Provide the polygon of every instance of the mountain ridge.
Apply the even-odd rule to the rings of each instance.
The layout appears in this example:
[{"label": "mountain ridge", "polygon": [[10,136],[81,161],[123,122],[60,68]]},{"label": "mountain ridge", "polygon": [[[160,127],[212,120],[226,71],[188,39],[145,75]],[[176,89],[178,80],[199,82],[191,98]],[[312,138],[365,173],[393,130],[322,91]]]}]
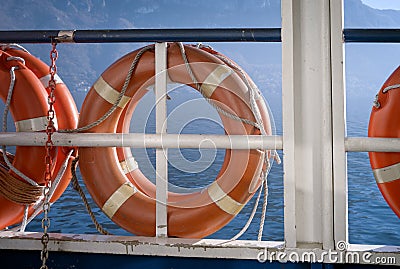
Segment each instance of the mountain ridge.
[{"label": "mountain ridge", "polygon": [[[123,0],[117,2],[108,0],[71,0],[67,1],[47,0],[36,1],[29,0],[5,1],[0,12],[0,30],[33,29],[49,30],[54,29],[100,29],[171,28],[258,27],[281,27],[280,0],[254,0],[246,1],[236,0],[228,2],[207,0],[200,2],[177,0],[146,1],[142,0],[133,1]],[[118,44],[81,44],[77,45],[63,44],[58,46],[60,56],[58,70],[72,91],[85,91],[110,64],[123,55],[143,45],[120,43]],[[346,44],[348,87],[350,93],[358,95],[376,89],[379,85],[376,81],[385,76],[397,65],[395,57],[390,56],[397,51],[395,45],[388,45],[381,51],[371,44],[353,45]],[[238,45],[219,43],[214,46],[231,57],[255,76],[255,81],[261,83],[260,88],[267,88],[279,93],[281,85],[281,81],[271,81],[280,77],[281,69],[281,47],[273,44],[242,44]],[[344,0],[345,28],[392,28],[400,26],[400,11],[392,10],[377,10],[366,5],[360,0]],[[49,44],[33,45],[25,45],[31,52],[48,63]]]}]

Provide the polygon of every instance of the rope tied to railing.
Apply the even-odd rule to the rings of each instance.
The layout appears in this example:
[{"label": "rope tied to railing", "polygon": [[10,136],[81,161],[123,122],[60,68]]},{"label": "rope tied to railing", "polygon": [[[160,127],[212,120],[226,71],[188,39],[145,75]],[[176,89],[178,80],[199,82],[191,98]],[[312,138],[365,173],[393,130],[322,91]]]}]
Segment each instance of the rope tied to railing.
[{"label": "rope tied to railing", "polygon": [[[196,88],[203,96],[207,102],[219,112],[224,115],[234,120],[239,121],[259,129],[262,135],[268,135],[265,129],[260,111],[256,103],[256,97],[260,98],[260,92],[256,85],[252,85],[242,69],[229,59],[220,54],[211,54],[220,59],[225,64],[237,72],[246,86],[249,92],[249,98],[250,108],[256,121],[253,121],[248,119],[242,118],[227,111],[216,104],[208,97],[204,93],[202,87],[196,78],[192,70],[188,60],[186,54],[183,44],[180,42],[178,43],[186,69]],[[261,174],[261,179],[260,190],[251,213],[248,220],[241,230],[233,237],[229,240],[222,243],[225,243],[233,241],[237,239],[245,233],[250,225],[255,215],[262,192],[264,191],[264,196],[262,208],[262,213],[260,221],[258,236],[258,241],[261,241],[263,232],[266,214],[268,191],[267,175],[271,165],[267,151],[264,151],[264,168]],[[276,152],[272,153],[279,164],[280,161],[279,157]],[[205,45],[201,44],[196,47],[201,48]],[[206,46],[204,47],[211,48]]]},{"label": "rope tied to railing", "polygon": [[102,234],[107,235],[112,235],[107,230],[102,227],[102,226],[97,220],[93,212],[84,192],[82,188],[79,184],[79,182],[76,174],[76,170],[77,164],[79,160],[79,156],[78,156],[72,161],[71,170],[72,177],[71,181],[74,189],[77,191],[81,198],[90,217],[95,226],[97,231]]},{"label": "rope tied to railing", "polygon": [[105,120],[115,111],[126,92],[128,88],[130,81],[134,71],[136,68],[137,64],[144,53],[147,51],[154,49],[154,45],[148,45],[150,46],[143,47],[136,55],[129,69],[122,88],[116,100],[113,104],[111,108],[101,117],[97,120],[85,126],[80,127],[75,129],[70,129],[58,130],[58,132],[63,133],[72,133],[85,131],[90,129],[100,124]]},{"label": "rope tied to railing", "polygon": [[[395,85],[391,85],[386,87],[382,90],[382,93],[386,93],[390,91],[391,90],[400,88],[400,84],[393,84]],[[379,96],[377,93],[373,101],[373,106],[376,108],[380,108],[381,106],[380,102],[379,101]]]},{"label": "rope tied to railing", "polygon": [[[8,113],[10,109],[10,105],[12,98],[14,90],[16,78],[15,76],[15,72],[18,68],[18,66],[12,66],[10,69],[10,83],[8,92],[5,104],[3,115],[3,121],[2,132],[7,132],[7,119]],[[31,179],[16,168],[15,168],[9,160],[7,154],[6,146],[4,145],[2,146],[3,158],[10,170],[11,170],[17,175],[24,180],[30,184],[34,186],[38,186],[38,185],[35,181]],[[7,60],[10,61],[18,61],[22,63],[26,62],[22,58],[18,57],[8,57]]]},{"label": "rope tied to railing", "polygon": [[29,54],[31,53],[27,50],[27,49],[20,45],[15,43],[0,43],[0,49],[4,51],[5,50],[12,48],[13,49],[19,49]]},{"label": "rope tied to railing", "polygon": [[[145,52],[150,50],[154,50],[154,45],[151,45],[144,47],[138,52],[133,60],[129,69],[122,88],[116,100],[113,104],[111,108],[101,117],[97,120],[85,126],[80,127],[75,129],[70,129],[58,130],[59,133],[72,133],[85,131],[90,129],[101,124],[105,120],[115,111],[126,92],[128,88],[130,82],[134,71],[140,59]],[[71,181],[74,189],[78,192],[96,228],[101,234],[110,235],[110,233],[104,229],[101,225],[97,220],[82,189],[79,184],[76,174],[76,166],[79,159],[78,155],[73,162],[71,168],[72,177]]]}]

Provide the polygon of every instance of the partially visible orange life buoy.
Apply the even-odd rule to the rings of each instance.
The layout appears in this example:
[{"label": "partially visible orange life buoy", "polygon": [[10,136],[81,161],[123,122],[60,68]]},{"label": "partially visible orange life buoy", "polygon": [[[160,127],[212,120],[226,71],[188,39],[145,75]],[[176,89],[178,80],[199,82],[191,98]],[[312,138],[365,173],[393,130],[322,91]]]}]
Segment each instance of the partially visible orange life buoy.
[{"label": "partially visible orange life buoy", "polygon": [[[74,100],[69,90],[57,73],[55,76],[56,86],[54,93],[56,102],[55,102],[54,107],[58,128],[58,130],[75,129],[78,123],[78,111]],[[48,86],[50,78],[49,66],[38,58],[22,50],[10,48],[5,51],[14,56],[24,58],[26,67],[30,69],[39,79],[48,94],[50,90]],[[69,157],[69,151],[74,150],[73,156],[69,159],[67,167],[56,190],[52,196],[50,202],[54,202],[60,197],[67,187],[72,177],[71,170],[71,166],[73,159],[77,154],[77,148],[65,147],[60,147],[57,153],[57,156],[54,171],[58,172],[66,159]]]},{"label": "partially visible orange life buoy", "polygon": [[[398,67],[386,81],[379,92],[371,113],[368,131],[368,137],[383,137],[400,138],[400,67]],[[378,186],[384,198],[394,212],[400,219],[400,153],[392,152],[370,152],[369,154],[371,166]]]},{"label": "partially visible orange life buoy", "polygon": [[[192,238],[202,238],[216,231],[233,219],[254,194],[260,184],[260,176],[264,163],[265,152],[258,150],[227,150],[223,166],[215,181],[203,190],[188,194],[168,194],[168,236]],[[115,148],[80,148],[80,168],[86,187],[96,203],[108,217],[123,228],[137,235],[155,236],[155,209],[154,188],[137,168],[127,173],[121,169],[120,163],[123,153],[118,156]],[[249,106],[249,92],[241,77],[219,59],[207,52],[190,46],[185,46],[186,54],[190,66],[204,93],[210,100],[230,113],[253,122],[255,118]],[[97,120],[109,110],[121,90],[129,68],[139,49],[124,56],[109,67],[92,86],[83,104],[78,126],[82,127]],[[154,82],[155,71],[154,64],[154,48],[144,52],[137,64],[127,90],[118,107],[105,121],[92,128],[87,132],[111,133],[127,131],[119,122],[127,119],[132,112],[124,110],[129,102],[133,102],[131,110]],[[168,75],[172,81],[196,88],[186,69],[179,46],[175,44],[168,44]],[[227,116],[220,114],[227,135],[260,135],[260,130],[251,125],[234,120]],[[257,103],[265,122],[264,127],[270,135],[270,125],[265,103],[259,99]]]},{"label": "partially visible orange life buoy", "polygon": [[[3,83],[0,87],[0,95],[4,102],[8,93],[10,82],[10,70],[11,66],[19,66],[15,71],[15,84],[10,109],[12,115],[16,126],[16,130],[20,132],[33,131],[44,131],[47,123],[47,114],[48,106],[47,101],[48,95],[46,91],[38,77],[42,77],[44,73],[49,72],[49,67],[38,59],[28,53],[8,48],[0,52],[0,76]],[[15,152],[12,163],[14,167],[33,180],[40,185],[44,184],[44,175],[45,167],[44,162],[46,153],[44,147],[37,147],[17,146]],[[78,115],[74,101],[64,85],[64,89],[55,88],[60,90],[56,95],[59,100],[56,101],[55,108],[59,127],[68,128],[76,128]],[[24,212],[25,206],[11,201],[0,195],[0,229],[21,222]],[[64,150],[53,151],[54,164],[52,168],[54,180],[63,163],[69,154]],[[65,173],[50,202],[54,202],[64,191],[68,184],[70,179],[69,172]],[[25,58],[25,65],[16,60],[10,61],[10,58],[15,56]],[[14,172],[10,171],[11,176],[19,178]],[[30,207],[29,214],[33,213],[33,207]],[[35,74],[31,69],[35,69]]]}]

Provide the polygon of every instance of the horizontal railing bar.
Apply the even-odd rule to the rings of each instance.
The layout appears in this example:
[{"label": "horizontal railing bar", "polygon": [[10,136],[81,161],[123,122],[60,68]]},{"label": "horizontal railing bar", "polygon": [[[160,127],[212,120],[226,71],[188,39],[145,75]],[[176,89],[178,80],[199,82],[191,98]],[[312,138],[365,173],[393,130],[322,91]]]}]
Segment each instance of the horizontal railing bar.
[{"label": "horizontal railing bar", "polygon": [[[92,30],[6,30],[0,31],[0,42],[5,43],[49,43],[54,39],[58,42],[73,43],[103,43],[126,42],[175,42],[179,41],[184,42],[281,42],[281,28],[275,28],[195,28],[193,29],[114,29]],[[347,43],[356,42],[369,43],[367,42],[382,43],[396,43],[400,42],[400,29],[343,29],[343,40]]]},{"label": "horizontal railing bar", "polygon": [[343,38],[346,43],[355,42],[370,43],[400,43],[400,29],[344,29],[343,34]]},{"label": "horizontal railing bar", "polygon": [[209,29],[199,28],[193,29],[124,29],[84,30],[24,30],[0,31],[0,42],[5,43],[49,43],[56,39],[57,42],[76,43],[102,43],[125,42],[219,42],[281,42],[281,28],[211,28]]},{"label": "horizontal railing bar", "polygon": [[[100,147],[126,147],[149,148],[219,148],[242,149],[275,149],[279,150],[283,149],[283,136],[240,135],[178,134],[151,134],[131,133],[127,134],[103,133],[76,133],[72,134],[60,133],[55,133],[53,137],[54,146]],[[344,142],[346,152],[400,152],[400,138],[381,138],[359,137],[346,137]],[[46,133],[32,132],[22,132],[18,133],[12,132],[7,133],[0,133],[0,145],[4,145],[11,146],[15,145],[24,146],[44,146],[47,139]]]},{"label": "horizontal railing bar", "polygon": [[[111,29],[89,30],[6,30],[0,31],[0,43],[49,43],[53,40],[65,43],[104,43],[127,42],[281,42],[281,28],[198,28],[190,29],[187,28],[183,29]],[[344,42],[349,43],[355,42],[362,43],[400,43],[400,29],[343,29],[343,38]]]},{"label": "horizontal railing bar", "polygon": [[[282,149],[282,136],[271,136],[251,135],[247,136],[237,135],[208,135],[180,134],[149,134],[133,133],[125,134],[83,133],[67,134],[63,133],[55,133],[52,139],[55,146],[101,147],[121,147],[152,148],[219,148],[242,149]],[[45,133],[27,132],[25,133],[0,133],[0,145],[6,145],[10,146],[14,145],[27,146],[42,146],[46,144],[47,137]]]},{"label": "horizontal railing bar", "polygon": [[[6,30],[0,31],[0,43],[49,43],[53,40],[65,43],[104,43],[127,42],[281,42],[281,28],[195,28],[191,29],[186,28],[182,29],[110,29],[88,30]],[[343,29],[343,41],[347,43],[357,42],[360,43],[400,43],[400,29]]]},{"label": "horizontal railing bar", "polygon": [[400,138],[382,138],[360,137],[347,137],[345,140],[345,147],[346,151],[351,152],[400,152]]}]

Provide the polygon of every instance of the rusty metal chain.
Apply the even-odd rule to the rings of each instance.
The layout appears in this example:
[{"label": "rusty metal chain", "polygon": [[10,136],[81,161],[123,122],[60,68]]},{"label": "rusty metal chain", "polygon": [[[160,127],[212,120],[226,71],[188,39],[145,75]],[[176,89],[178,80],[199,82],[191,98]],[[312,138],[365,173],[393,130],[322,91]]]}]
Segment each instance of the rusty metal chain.
[{"label": "rusty metal chain", "polygon": [[46,169],[44,174],[45,186],[43,190],[44,201],[43,206],[43,211],[44,215],[42,221],[43,234],[41,240],[42,244],[42,248],[41,255],[42,265],[39,269],[48,269],[46,262],[48,258],[48,246],[49,238],[48,229],[50,226],[50,220],[48,215],[50,208],[49,194],[51,185],[52,172],[51,169],[53,164],[52,153],[53,148],[54,144],[52,140],[52,136],[55,131],[54,121],[55,115],[54,108],[55,98],[55,94],[54,94],[56,86],[55,76],[57,71],[56,62],[58,56],[58,52],[56,48],[57,43],[53,41],[52,44],[52,49],[50,53],[51,64],[49,69],[50,73],[50,78],[48,86],[50,90],[48,96],[48,103],[49,107],[48,111],[47,116],[48,123],[46,128],[47,140],[45,144],[46,153],[45,160],[45,169]]}]

